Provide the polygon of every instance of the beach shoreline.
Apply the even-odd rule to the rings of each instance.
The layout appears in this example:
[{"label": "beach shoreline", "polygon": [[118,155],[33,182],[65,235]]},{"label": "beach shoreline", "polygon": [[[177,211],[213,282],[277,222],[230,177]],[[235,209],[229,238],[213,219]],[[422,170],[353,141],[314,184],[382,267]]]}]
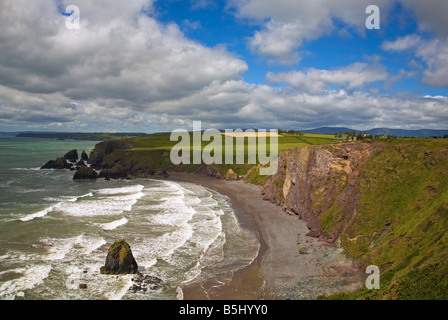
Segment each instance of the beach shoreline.
[{"label": "beach shoreline", "polygon": [[260,247],[258,255],[251,264],[235,272],[228,284],[217,283],[212,279],[207,279],[199,283],[193,282],[182,287],[184,300],[289,300],[314,299],[319,295],[359,289],[363,283],[363,274],[350,259],[349,260],[338,246],[326,243],[314,238],[306,236],[308,229],[305,222],[284,212],[279,206],[263,199],[260,187],[240,181],[229,181],[204,175],[185,173],[170,173],[166,180],[193,183],[214,190],[228,197],[242,227],[256,233],[260,243]]}]

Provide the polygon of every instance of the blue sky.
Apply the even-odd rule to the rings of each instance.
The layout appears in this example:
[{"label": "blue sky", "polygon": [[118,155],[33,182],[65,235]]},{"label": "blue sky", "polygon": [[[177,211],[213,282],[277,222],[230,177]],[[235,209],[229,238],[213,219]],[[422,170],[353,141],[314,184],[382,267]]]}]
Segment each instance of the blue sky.
[{"label": "blue sky", "polygon": [[[397,74],[402,70],[410,70],[409,61],[414,60],[423,63],[414,57],[412,51],[402,53],[388,52],[380,48],[385,41],[394,41],[397,37],[401,37],[418,32],[418,26],[414,12],[403,7],[402,3],[396,2],[387,14],[387,21],[382,21],[383,27],[379,30],[363,30],[363,34],[356,30],[349,30],[343,22],[335,20],[336,28],[330,33],[315,40],[309,41],[298,50],[304,53],[301,62],[285,66],[259,57],[249,50],[247,43],[249,38],[256,32],[260,30],[261,26],[235,16],[233,10],[229,8],[225,1],[203,1],[203,7],[197,5],[195,1],[168,0],[155,2],[155,16],[163,23],[176,23],[188,38],[193,39],[206,46],[211,47],[225,45],[228,51],[240,57],[248,64],[249,70],[242,76],[246,82],[260,84],[266,83],[265,75],[269,72],[282,72],[290,70],[305,70],[309,68],[326,69],[341,67],[359,61],[367,61],[376,55],[391,74]],[[387,92],[412,91],[417,95],[448,95],[448,90],[444,88],[432,87],[422,83],[422,75],[418,74],[408,79],[404,79],[387,88],[379,87]],[[423,36],[431,38],[430,33]],[[370,14],[363,14],[366,19]]]},{"label": "blue sky", "polygon": [[[0,131],[34,130],[53,131],[168,131],[178,128],[190,128],[192,121],[202,121],[205,127],[223,128],[254,127],[264,128],[307,129],[322,126],[346,126],[362,130],[377,127],[416,129],[423,128],[445,129],[448,124],[448,2],[441,0],[420,1],[416,0],[276,0],[137,0],[126,2],[115,0],[38,0],[31,3],[24,0],[0,2]],[[366,6],[376,4],[381,12],[381,29],[366,30]],[[80,29],[68,30],[64,10],[69,5],[77,5],[80,11]]]}]

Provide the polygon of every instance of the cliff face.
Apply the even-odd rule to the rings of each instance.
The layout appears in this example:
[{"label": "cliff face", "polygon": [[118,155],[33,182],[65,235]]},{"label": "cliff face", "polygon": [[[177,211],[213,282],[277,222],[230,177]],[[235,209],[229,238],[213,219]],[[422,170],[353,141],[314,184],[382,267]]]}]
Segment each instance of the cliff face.
[{"label": "cliff face", "polygon": [[364,268],[369,265],[377,265],[381,273],[381,290],[366,290],[337,296],[336,298],[363,299],[448,299],[448,197],[448,141],[443,139],[415,139],[386,142],[359,143],[304,147],[280,153],[278,173],[267,180],[263,187],[265,199],[281,205],[287,213],[299,215],[308,225],[310,235],[332,242],[338,240],[342,248]]},{"label": "cliff face", "polygon": [[331,242],[336,240],[344,227],[355,214],[360,194],[359,188],[356,182],[362,168],[365,163],[384,148],[384,143],[360,143],[358,144],[345,144],[303,147],[282,152],[279,156],[279,169],[276,175],[271,176],[263,187],[264,199],[275,203],[283,207],[286,212],[297,215],[308,224],[310,236],[319,237]]},{"label": "cliff face", "polygon": [[112,155],[114,151],[119,150],[124,150],[132,148],[131,144],[125,141],[115,140],[110,141],[105,141],[97,144],[90,154],[90,162],[92,166],[96,169],[110,168],[115,163],[115,159],[112,161],[108,161],[108,156]]}]

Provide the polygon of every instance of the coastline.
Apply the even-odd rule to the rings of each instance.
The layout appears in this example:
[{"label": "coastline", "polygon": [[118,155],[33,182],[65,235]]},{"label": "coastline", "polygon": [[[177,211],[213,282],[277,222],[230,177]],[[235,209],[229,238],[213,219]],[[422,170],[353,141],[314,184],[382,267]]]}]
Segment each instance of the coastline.
[{"label": "coastline", "polygon": [[260,242],[260,249],[258,255],[251,264],[244,268],[235,272],[230,282],[223,285],[214,283],[213,279],[208,279],[202,283],[187,284],[182,289],[185,300],[273,300],[288,299],[293,300],[314,299],[319,295],[360,289],[365,279],[363,272],[357,269],[355,264],[348,258],[344,254],[338,247],[307,236],[308,230],[305,222],[282,211],[281,207],[264,200],[260,189],[256,186],[239,181],[230,181],[197,174],[175,173],[170,173],[166,180],[194,183],[212,189],[228,197],[242,227],[256,232]]}]

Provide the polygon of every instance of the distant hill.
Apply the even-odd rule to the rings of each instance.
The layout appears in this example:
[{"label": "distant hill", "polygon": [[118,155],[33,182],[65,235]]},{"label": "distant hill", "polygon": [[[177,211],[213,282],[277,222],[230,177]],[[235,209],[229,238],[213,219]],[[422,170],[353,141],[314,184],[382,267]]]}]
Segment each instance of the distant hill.
[{"label": "distant hill", "polygon": [[400,137],[443,137],[444,135],[448,135],[448,130],[438,130],[428,129],[412,130],[400,129],[380,128],[376,128],[364,131],[343,127],[322,127],[318,128],[309,130],[300,130],[301,132],[308,133],[331,134],[342,132],[343,134],[348,131],[356,131],[357,133],[361,132],[374,135],[392,135]]},{"label": "distant hill", "polygon": [[344,127],[323,127],[314,129],[306,130],[299,130],[300,132],[307,133],[324,134],[328,134],[332,135],[336,132],[342,132],[342,134],[343,134],[348,131],[354,131],[356,130]]},{"label": "distant hill", "polygon": [[8,136],[13,137],[17,135],[17,132],[0,132],[0,136]]},{"label": "distant hill", "polygon": [[125,138],[130,137],[147,136],[149,134],[141,133],[75,133],[51,132],[21,132],[16,135],[16,137],[39,138],[51,139],[70,140],[100,141],[115,139]]}]

